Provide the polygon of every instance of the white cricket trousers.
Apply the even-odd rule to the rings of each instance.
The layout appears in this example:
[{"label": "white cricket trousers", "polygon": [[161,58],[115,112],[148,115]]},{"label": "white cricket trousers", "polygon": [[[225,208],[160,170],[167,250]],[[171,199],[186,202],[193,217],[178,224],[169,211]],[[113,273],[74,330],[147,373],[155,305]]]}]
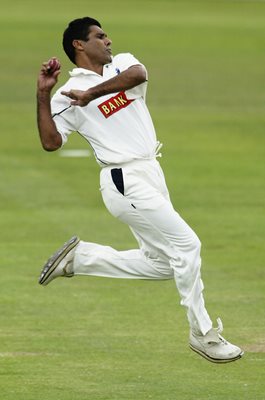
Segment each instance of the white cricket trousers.
[{"label": "white cricket trousers", "polygon": [[212,328],[212,322],[206,310],[202,293],[203,287],[200,272],[201,263],[200,254],[200,241],[193,231],[174,209],[171,203],[163,172],[157,160],[142,160],[116,166],[109,166],[102,168],[100,176],[100,188],[105,205],[112,215],[128,225],[139,244],[139,248],[125,251],[118,251],[110,247],[82,241],[78,244],[75,255],[73,267],[74,275],[85,275],[118,278],[163,280],[174,278],[181,298],[181,304],[187,308],[187,316],[191,329],[204,335]]}]

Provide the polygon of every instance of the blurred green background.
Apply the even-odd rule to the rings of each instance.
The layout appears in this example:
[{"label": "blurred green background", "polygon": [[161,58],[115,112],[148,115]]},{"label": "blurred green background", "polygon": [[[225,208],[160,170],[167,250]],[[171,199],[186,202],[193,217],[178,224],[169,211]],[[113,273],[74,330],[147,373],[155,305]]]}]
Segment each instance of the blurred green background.
[{"label": "blurred green background", "polygon": [[[0,111],[1,143],[0,147],[1,295],[0,332],[0,387],[2,400],[83,400],[87,399],[126,400],[137,399],[176,400],[212,400],[265,399],[264,370],[265,359],[264,272],[265,126],[264,104],[265,100],[264,74],[265,56],[265,3],[261,1],[118,1],[50,1],[40,2],[12,0],[1,5],[0,21],[1,69]],[[60,152],[46,153],[40,147],[36,126],[35,107],[36,79],[41,63],[53,56],[58,56],[62,62],[61,84],[65,81],[72,66],[64,54],[61,45],[62,32],[70,20],[87,15],[98,18],[113,42],[113,53],[130,51],[147,66],[149,73],[148,105],[154,120],[159,140],[164,143],[162,163],[174,206],[199,235],[203,245],[203,275],[207,307],[213,319],[221,315],[225,329],[224,336],[247,351],[242,361],[225,365],[212,364],[188,350],[188,328],[184,311],[180,306],[174,282],[149,282],[88,278],[60,279],[44,289],[36,282],[45,259],[72,234],[77,234],[84,240],[113,246],[118,249],[134,248],[135,242],[127,227],[112,218],[104,208],[98,188],[99,168],[93,158],[64,158]],[[88,145],[78,136],[73,134],[65,149],[84,149]]]}]

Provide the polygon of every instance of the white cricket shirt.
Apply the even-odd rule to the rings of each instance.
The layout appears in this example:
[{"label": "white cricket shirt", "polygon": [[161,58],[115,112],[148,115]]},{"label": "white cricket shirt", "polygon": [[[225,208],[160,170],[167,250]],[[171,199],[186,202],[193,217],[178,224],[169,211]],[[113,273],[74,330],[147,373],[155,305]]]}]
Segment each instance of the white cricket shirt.
[{"label": "white cricket shirt", "polygon": [[81,68],[74,68],[70,74],[70,78],[54,95],[51,102],[51,107],[54,121],[58,131],[62,137],[63,144],[65,144],[70,134],[75,131],[79,133],[89,142],[93,149],[96,159],[101,166],[112,164],[118,164],[131,161],[137,159],[149,159],[155,157],[156,141],[156,136],[154,127],[149,112],[145,103],[145,97],[147,86],[147,81],[127,91],[103,96],[91,102],[86,107],[70,106],[70,99],[65,96],[61,95],[61,91],[68,91],[72,89],[86,90],[99,84],[117,75],[131,66],[141,64],[134,56],[129,53],[124,53],[113,57],[112,62],[104,66],[103,71],[103,76],[89,70]]}]

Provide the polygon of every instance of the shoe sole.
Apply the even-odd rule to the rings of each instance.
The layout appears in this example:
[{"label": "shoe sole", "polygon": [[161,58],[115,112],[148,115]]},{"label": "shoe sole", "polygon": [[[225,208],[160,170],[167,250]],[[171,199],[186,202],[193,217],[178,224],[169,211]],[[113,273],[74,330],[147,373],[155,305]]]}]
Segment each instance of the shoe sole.
[{"label": "shoe sole", "polygon": [[243,350],[240,354],[233,358],[225,359],[216,359],[209,356],[205,353],[201,351],[191,345],[191,344],[189,345],[192,350],[200,355],[209,361],[213,362],[214,363],[227,363],[235,361],[241,358],[244,354]]},{"label": "shoe sole", "polygon": [[56,252],[50,257],[44,266],[41,272],[39,279],[39,284],[41,285],[45,285],[45,283],[53,272],[54,272],[58,265],[65,256],[79,243],[80,239],[76,236],[74,236],[68,241]]}]

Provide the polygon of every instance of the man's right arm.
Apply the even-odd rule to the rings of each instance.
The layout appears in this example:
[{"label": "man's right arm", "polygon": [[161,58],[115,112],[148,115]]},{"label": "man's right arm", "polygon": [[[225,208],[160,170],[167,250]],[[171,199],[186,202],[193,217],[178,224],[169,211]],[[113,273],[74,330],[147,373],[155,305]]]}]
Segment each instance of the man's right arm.
[{"label": "man's right arm", "polygon": [[42,146],[46,151],[54,151],[61,147],[62,143],[62,139],[56,128],[56,126],[52,118],[50,101],[51,99],[51,91],[57,82],[60,71],[61,70],[57,70],[52,73],[49,73],[47,67],[47,63],[43,63],[41,70],[38,77],[37,88],[37,121],[40,138]]}]

